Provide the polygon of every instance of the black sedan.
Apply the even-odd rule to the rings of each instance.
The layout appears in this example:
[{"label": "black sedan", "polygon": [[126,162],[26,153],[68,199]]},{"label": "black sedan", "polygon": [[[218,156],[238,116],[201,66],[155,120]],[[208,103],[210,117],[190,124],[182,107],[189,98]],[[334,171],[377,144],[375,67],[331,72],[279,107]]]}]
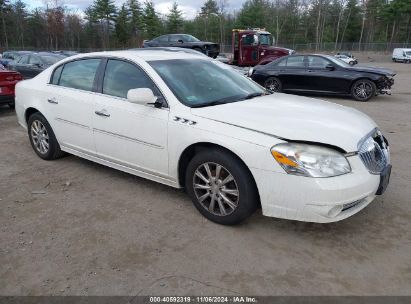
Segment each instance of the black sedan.
[{"label": "black sedan", "polygon": [[15,61],[10,63],[9,68],[11,70],[17,71],[22,75],[24,79],[32,78],[50,66],[66,57],[62,55],[43,52],[38,53],[33,53],[25,54],[21,56]]},{"label": "black sedan", "polygon": [[148,41],[144,41],[143,46],[144,48],[151,47],[175,47],[192,49],[203,53],[215,59],[218,56],[220,49],[218,44],[210,42],[206,42],[202,41],[191,35],[185,34],[169,34],[167,35],[163,35]]},{"label": "black sedan", "polygon": [[351,95],[355,100],[362,101],[367,101],[374,96],[380,94],[390,94],[391,87],[394,83],[393,76],[396,74],[391,70],[380,68],[358,66],[354,67],[332,56],[324,55],[292,55],[283,57],[266,65],[254,67],[249,73],[252,79],[272,92],[287,92],[311,94],[340,95]]}]

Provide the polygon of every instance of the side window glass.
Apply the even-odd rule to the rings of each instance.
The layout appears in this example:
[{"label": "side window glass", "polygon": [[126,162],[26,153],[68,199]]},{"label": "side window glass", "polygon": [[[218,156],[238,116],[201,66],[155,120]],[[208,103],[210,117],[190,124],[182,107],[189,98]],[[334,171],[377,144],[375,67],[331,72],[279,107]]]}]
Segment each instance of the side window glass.
[{"label": "side window glass", "polygon": [[65,64],[60,77],[59,85],[61,86],[90,91],[92,91],[94,80],[96,73],[98,67],[100,63],[100,59],[86,59],[70,62]]},{"label": "side window glass", "polygon": [[143,70],[130,63],[119,60],[109,60],[106,68],[103,85],[103,93],[106,94],[123,98],[127,98],[127,93],[130,89],[143,88],[149,88],[153,91],[154,95],[159,96],[161,95],[159,91],[153,82],[146,74]]},{"label": "side window glass", "polygon": [[245,45],[252,45],[254,41],[254,35],[250,34],[252,35],[246,35],[246,36],[242,38],[242,44]]},{"label": "side window glass", "polygon": [[62,73],[63,67],[65,65],[62,65],[60,66],[56,69],[54,70],[52,78],[50,83],[53,84],[58,85],[61,73]]},{"label": "side window glass", "polygon": [[156,41],[161,42],[168,42],[168,36],[166,35],[162,35],[164,36],[160,36],[157,40],[156,38]]},{"label": "side window glass", "polygon": [[308,60],[309,66],[310,68],[325,69],[328,64],[330,64],[331,63],[327,60],[323,58],[315,56],[308,56]]},{"label": "side window glass", "polygon": [[22,56],[18,59],[18,63],[23,64],[27,64],[28,62],[28,55],[24,55]]},{"label": "side window glass", "polygon": [[172,42],[179,42],[177,41],[182,39],[180,35],[170,35],[169,37],[169,41]]},{"label": "side window glass", "polygon": [[282,60],[276,65],[278,66],[285,67],[287,64],[287,59],[289,58],[287,58]]},{"label": "side window glass", "polygon": [[291,57],[288,57],[287,60],[287,64],[286,62],[287,67],[304,68],[305,66],[304,60],[304,56],[295,56]]},{"label": "side window glass", "polygon": [[41,64],[40,59],[36,56],[32,55],[31,57],[30,55],[29,64]]}]

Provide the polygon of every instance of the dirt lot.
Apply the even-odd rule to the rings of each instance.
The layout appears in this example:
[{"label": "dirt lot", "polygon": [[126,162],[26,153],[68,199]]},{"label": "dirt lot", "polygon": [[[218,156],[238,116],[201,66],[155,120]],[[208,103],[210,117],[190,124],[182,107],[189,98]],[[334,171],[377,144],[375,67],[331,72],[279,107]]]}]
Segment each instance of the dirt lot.
[{"label": "dirt lot", "polygon": [[391,143],[393,170],[391,183],[385,195],[377,199],[363,211],[349,219],[333,224],[313,224],[262,217],[260,211],[242,225],[235,227],[223,227],[205,220],[196,210],[183,192],[111,169],[73,156],[50,162],[40,160],[31,149],[25,131],[17,124],[15,114],[4,106],[0,111],[0,295],[174,295],[178,294],[229,295],[237,294],[262,295],[411,295],[411,144],[411,65],[394,64],[387,61],[378,64],[398,71],[392,96],[380,96],[365,104],[342,98],[323,98],[362,110],[376,120]]}]

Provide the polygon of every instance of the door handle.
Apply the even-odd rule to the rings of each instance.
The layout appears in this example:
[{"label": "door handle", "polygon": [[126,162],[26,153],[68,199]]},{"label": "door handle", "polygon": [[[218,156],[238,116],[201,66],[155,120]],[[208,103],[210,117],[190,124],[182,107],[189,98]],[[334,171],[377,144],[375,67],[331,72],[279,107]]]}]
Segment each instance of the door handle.
[{"label": "door handle", "polygon": [[110,117],[110,114],[105,111],[106,110],[102,110],[100,111],[95,111],[95,114],[101,116],[106,117]]},{"label": "door handle", "polygon": [[54,104],[58,104],[58,103],[55,98],[52,98],[47,100],[48,102],[49,103]]}]

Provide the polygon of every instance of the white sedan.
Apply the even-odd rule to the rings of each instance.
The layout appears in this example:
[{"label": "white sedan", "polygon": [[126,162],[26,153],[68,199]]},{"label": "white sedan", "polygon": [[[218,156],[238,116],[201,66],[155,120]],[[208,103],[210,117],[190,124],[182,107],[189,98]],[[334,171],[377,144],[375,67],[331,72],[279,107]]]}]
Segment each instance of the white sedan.
[{"label": "white sedan", "polygon": [[338,54],[336,55],[335,56],[335,57],[351,65],[353,65],[357,64],[357,60],[351,57],[345,56],[347,55]]},{"label": "white sedan", "polygon": [[388,144],[374,121],[359,111],[324,101],[278,93],[270,95],[261,87],[227,65],[201,55],[171,50],[135,50],[84,54],[70,57],[52,66],[31,80],[20,82],[16,89],[16,110],[19,123],[27,130],[32,147],[39,157],[45,160],[52,160],[68,153],[139,176],[177,188],[184,188],[198,209],[207,219],[222,224],[235,224],[247,218],[259,207],[266,216],[313,222],[333,222],[349,217],[365,207],[386,189],[391,169]]}]

